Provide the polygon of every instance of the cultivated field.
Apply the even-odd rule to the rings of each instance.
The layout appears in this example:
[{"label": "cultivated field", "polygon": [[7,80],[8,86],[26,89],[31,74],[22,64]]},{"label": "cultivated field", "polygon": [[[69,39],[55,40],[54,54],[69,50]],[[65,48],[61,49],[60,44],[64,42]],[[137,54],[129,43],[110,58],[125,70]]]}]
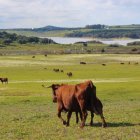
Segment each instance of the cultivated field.
[{"label": "cultivated field", "polygon": [[[98,54],[94,55],[90,54],[82,54],[76,55],[49,55],[46,57],[43,55],[37,55],[33,59],[31,55],[17,56],[0,56],[0,77],[9,77],[9,84],[0,84],[0,140],[17,140],[21,139],[28,140],[53,140],[57,139],[80,140],[92,140],[90,139],[99,140],[136,140],[140,139],[140,55],[110,55]],[[63,126],[57,115],[57,104],[52,103],[52,98],[51,89],[44,89],[41,84],[50,85],[53,83],[62,83],[75,84],[86,80],[92,80],[97,88],[97,95],[101,100],[104,106],[104,114],[109,127],[105,128],[101,128],[101,122],[100,117],[95,115],[94,120],[94,126],[89,126],[90,114],[88,116],[84,129],[79,128],[80,124],[76,124],[75,115],[73,112],[69,127]],[[59,72],[57,73],[53,71],[53,68],[63,69],[64,73]],[[69,78],[66,74],[68,72],[73,72],[73,77]],[[86,65],[79,65],[80,61],[83,61],[87,63]],[[66,119],[66,115],[64,112],[63,115]],[[107,64],[104,66],[101,64]]]}]

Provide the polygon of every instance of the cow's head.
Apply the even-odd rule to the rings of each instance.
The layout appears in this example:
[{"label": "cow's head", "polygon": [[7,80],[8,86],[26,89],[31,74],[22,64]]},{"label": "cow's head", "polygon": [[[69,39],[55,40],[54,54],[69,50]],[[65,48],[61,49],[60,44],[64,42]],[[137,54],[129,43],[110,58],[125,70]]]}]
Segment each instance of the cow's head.
[{"label": "cow's head", "polygon": [[47,88],[52,88],[53,94],[53,102],[56,103],[57,102],[57,98],[56,91],[60,86],[59,84],[53,84]]}]

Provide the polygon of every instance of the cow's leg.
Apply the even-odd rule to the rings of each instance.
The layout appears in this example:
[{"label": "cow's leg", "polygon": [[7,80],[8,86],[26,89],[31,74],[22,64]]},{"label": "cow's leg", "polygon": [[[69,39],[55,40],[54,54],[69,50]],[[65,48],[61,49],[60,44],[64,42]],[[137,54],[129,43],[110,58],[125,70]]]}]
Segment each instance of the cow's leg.
[{"label": "cow's leg", "polygon": [[61,114],[62,110],[63,110],[61,106],[59,104],[58,109],[58,114],[57,114],[59,118],[60,118],[64,125],[66,125],[66,121],[62,118]]},{"label": "cow's leg", "polygon": [[78,112],[75,112],[76,116],[76,123],[78,124],[79,121]]},{"label": "cow's leg", "polygon": [[102,122],[102,127],[107,127],[107,124],[104,118],[103,114],[100,114],[100,115]]},{"label": "cow's leg", "polygon": [[80,127],[83,128],[85,126],[85,122],[87,117],[87,110],[85,108],[85,104],[84,100],[80,100],[79,103],[82,115],[82,122]]},{"label": "cow's leg", "polygon": [[80,112],[80,118],[82,122],[82,112],[80,110],[79,114]]},{"label": "cow's leg", "polygon": [[84,108],[84,110],[82,110],[82,120],[81,127],[82,129],[85,125],[85,123],[87,116],[87,112]]},{"label": "cow's leg", "polygon": [[93,125],[93,121],[94,115],[93,111],[91,111],[91,120],[90,125],[92,126]]},{"label": "cow's leg", "polygon": [[68,111],[67,118],[67,122],[66,126],[69,126],[70,119],[72,114],[72,111]]}]

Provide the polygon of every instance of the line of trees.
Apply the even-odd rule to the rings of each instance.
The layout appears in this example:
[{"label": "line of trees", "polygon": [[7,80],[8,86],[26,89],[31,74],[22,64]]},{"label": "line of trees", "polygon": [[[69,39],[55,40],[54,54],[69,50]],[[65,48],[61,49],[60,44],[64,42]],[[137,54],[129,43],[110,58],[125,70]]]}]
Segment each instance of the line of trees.
[{"label": "line of trees", "polygon": [[85,28],[88,29],[103,29],[108,28],[108,26],[99,24],[94,24],[96,25],[86,25]]},{"label": "line of trees", "polygon": [[84,30],[84,32],[80,31],[75,31],[72,33],[66,34],[67,37],[88,37],[103,38],[123,38],[121,37],[133,38],[135,39],[140,38],[140,29],[118,29],[120,30],[116,29],[118,30],[114,29],[107,29],[97,30],[93,29],[95,30],[85,32]]},{"label": "line of trees", "polygon": [[28,37],[20,35],[14,34],[16,33],[11,34],[6,32],[0,32],[0,40],[1,44],[8,45],[14,42],[16,42],[20,44],[34,43],[37,44],[35,43],[48,44],[54,44],[56,43],[52,40],[47,38],[41,38],[35,37],[31,36],[33,37]]}]

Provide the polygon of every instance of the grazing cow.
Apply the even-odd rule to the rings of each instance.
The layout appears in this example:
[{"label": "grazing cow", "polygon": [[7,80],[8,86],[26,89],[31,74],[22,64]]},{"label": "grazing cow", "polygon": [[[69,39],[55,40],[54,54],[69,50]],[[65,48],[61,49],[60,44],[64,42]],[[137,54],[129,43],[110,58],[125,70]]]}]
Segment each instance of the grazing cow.
[{"label": "grazing cow", "polygon": [[[90,84],[90,86],[88,90],[86,90],[87,94],[91,93],[90,94],[90,95],[87,102],[88,102],[88,104],[86,104],[86,109],[91,112],[91,119],[90,123],[91,127],[93,125],[93,121],[94,113],[97,115],[100,115],[102,122],[102,127],[106,127],[107,125],[104,118],[103,113],[103,106],[101,102],[96,96],[96,89],[95,85],[93,85],[92,81],[88,81],[83,83],[77,84],[78,87],[80,87],[80,92],[82,88],[83,90],[83,85],[87,86],[85,85]],[[90,105],[89,103],[90,102]]]},{"label": "grazing cow", "polygon": [[67,73],[67,75],[68,77],[72,77],[73,73],[72,75],[72,72],[71,72]]},{"label": "grazing cow", "polygon": [[[76,112],[76,113],[80,112],[82,117],[81,129],[83,127],[84,127],[87,115],[87,110],[91,111],[91,124],[93,124],[93,119],[94,113],[101,116],[102,122],[102,126],[105,127],[107,126],[103,115],[103,111],[102,109],[103,107],[101,102],[96,96],[96,88],[93,84],[92,81],[88,81],[86,82],[74,85],[62,85],[54,84],[48,87],[51,88],[52,88],[53,94],[53,102],[57,102],[58,106],[58,117],[62,120],[63,124],[69,126],[69,122],[71,117],[72,112]],[[61,112],[64,110],[68,112],[67,117],[67,123],[61,116]]]},{"label": "grazing cow", "polygon": [[53,71],[58,72],[59,72],[59,69],[55,69],[54,67]]},{"label": "grazing cow", "polygon": [[65,71],[61,70],[59,71],[63,73]]},{"label": "grazing cow", "polygon": [[3,85],[4,82],[8,84],[8,78],[0,78],[0,80],[2,83]]},{"label": "grazing cow", "polygon": [[123,65],[124,63],[123,62],[119,63]]},{"label": "grazing cow", "polygon": [[138,62],[135,62],[135,65],[138,65]]},{"label": "grazing cow", "polygon": [[86,62],[80,62],[80,64],[86,64]]},{"label": "grazing cow", "polygon": [[103,63],[102,66],[106,66],[107,65]]}]

